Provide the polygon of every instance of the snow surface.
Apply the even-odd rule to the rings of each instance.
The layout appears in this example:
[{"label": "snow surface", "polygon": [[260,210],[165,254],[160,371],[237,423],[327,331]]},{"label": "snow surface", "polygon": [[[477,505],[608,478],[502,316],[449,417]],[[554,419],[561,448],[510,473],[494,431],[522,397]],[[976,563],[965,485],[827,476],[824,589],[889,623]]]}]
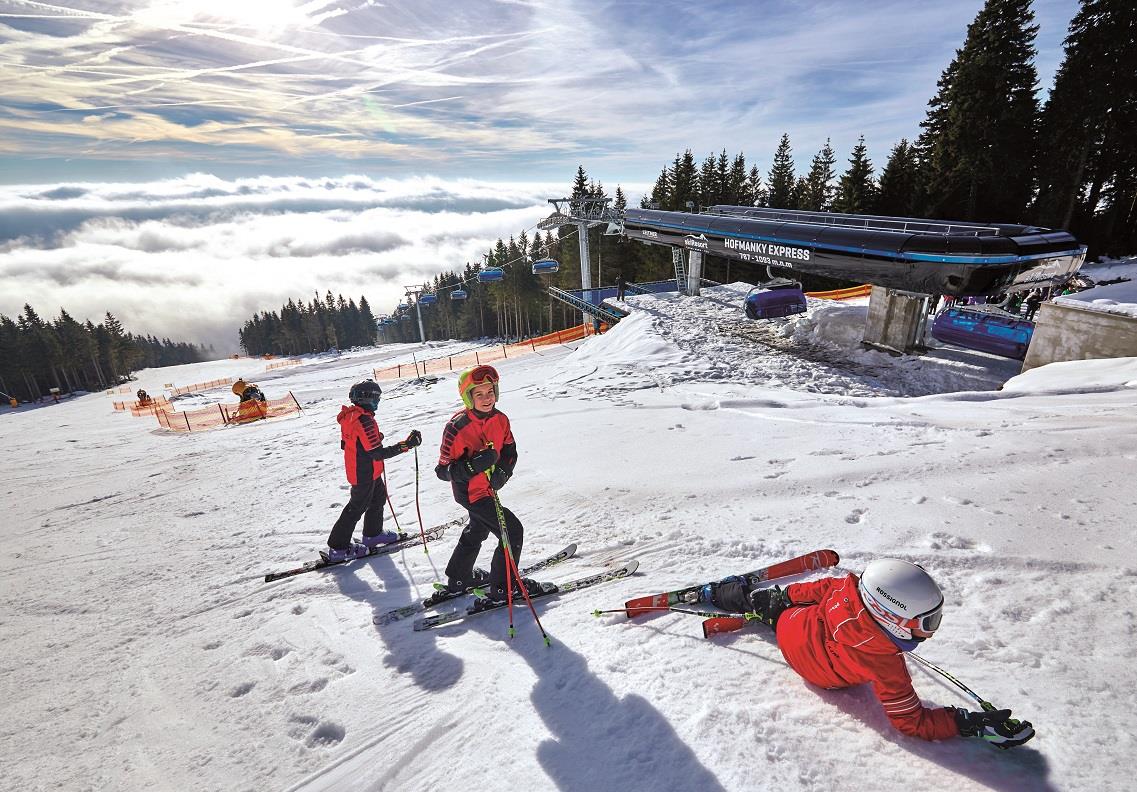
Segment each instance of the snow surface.
[{"label": "snow surface", "polygon": [[[312,557],[347,498],[335,416],[349,386],[375,368],[424,353],[416,344],[359,350],[260,375],[261,361],[224,361],[143,372],[132,389],[244,375],[274,398],[291,389],[305,409],[298,417],[186,435],[163,433],[152,420],[116,413],[103,393],[0,414],[0,436],[9,464],[0,490],[1,786],[15,790],[741,790],[920,789],[1131,790],[1130,756],[1134,749],[1137,556],[1132,534],[1137,468],[1137,360],[1079,361],[1049,365],[1012,379],[1007,361],[953,350],[903,359],[854,347],[858,307],[812,303],[806,317],[761,324],[739,320],[737,284],[699,298],[631,297],[635,313],[604,336],[500,364],[503,410],[511,417],[521,460],[502,498],[526,524],[525,560],[578,541],[580,553],[544,579],[567,580],[633,557],[642,563],[637,576],[537,606],[554,646],[546,648],[525,611],[510,642],[503,613],[419,634],[406,621],[376,628],[372,616],[428,594],[455,540],[266,585],[262,575]],[[944,624],[921,652],[989,699],[1034,722],[1039,736],[1024,748],[1002,753],[974,739],[928,743],[894,732],[868,687],[829,692],[810,687],[787,667],[761,627],[704,641],[696,618],[673,613],[635,621],[589,614],[636,596],[743,571],[821,547],[834,547],[852,572],[878,556],[898,556],[925,564],[947,593]],[[443,425],[458,406],[452,375],[432,385],[385,384],[379,426],[393,438],[418,427],[427,438],[418,460],[422,514],[428,526],[461,515],[432,470]],[[415,459],[407,454],[388,464],[393,500],[404,528],[415,530]],[[956,687],[911,663],[916,688],[928,704],[970,706]]]},{"label": "snow surface", "polygon": [[1127,259],[1107,261],[1084,266],[1081,271],[1102,285],[1077,293],[1054,298],[1054,302],[1094,310],[1137,318],[1137,257]]}]

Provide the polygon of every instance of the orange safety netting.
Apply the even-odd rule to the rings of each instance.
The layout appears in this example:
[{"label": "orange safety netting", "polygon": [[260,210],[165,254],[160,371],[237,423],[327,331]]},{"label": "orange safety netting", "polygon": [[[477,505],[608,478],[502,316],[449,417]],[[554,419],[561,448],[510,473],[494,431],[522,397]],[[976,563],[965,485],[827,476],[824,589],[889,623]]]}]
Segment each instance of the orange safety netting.
[{"label": "orange safety netting", "polygon": [[302,361],[297,359],[288,359],[270,363],[266,367],[265,371],[296,365],[301,365]]},{"label": "orange safety netting", "polygon": [[232,424],[241,424],[298,413],[302,409],[290,391],[286,397],[262,402],[255,400],[249,400],[236,405],[219,404],[198,410],[178,412],[159,410],[155,414],[159,423],[162,427],[175,432],[188,432],[205,430]]},{"label": "orange safety netting", "polygon": [[[399,364],[382,369],[373,369],[373,379],[378,380],[388,380],[406,377],[420,377],[430,373],[435,374],[463,370],[470,367],[501,360],[519,357],[536,352],[538,347],[577,341],[595,333],[592,324],[588,323],[509,345],[493,345],[457,355]],[[609,327],[602,323],[600,332],[605,332]]]},{"label": "orange safety netting", "polygon": [[169,396],[172,397],[194,393],[199,393],[208,390],[232,384],[233,378],[224,378],[196,384],[174,388],[171,388]]},{"label": "orange safety netting", "polygon": [[170,409],[171,405],[169,401],[164,397],[153,397],[144,403],[140,401],[129,402],[113,402],[113,406],[116,411],[124,411],[129,410],[133,416],[153,415],[159,410],[166,409]]},{"label": "orange safety netting", "polygon": [[867,296],[871,293],[872,288],[871,284],[865,284],[860,286],[843,289],[815,292],[806,292],[806,296],[812,297],[820,299],[841,300],[857,298]]}]

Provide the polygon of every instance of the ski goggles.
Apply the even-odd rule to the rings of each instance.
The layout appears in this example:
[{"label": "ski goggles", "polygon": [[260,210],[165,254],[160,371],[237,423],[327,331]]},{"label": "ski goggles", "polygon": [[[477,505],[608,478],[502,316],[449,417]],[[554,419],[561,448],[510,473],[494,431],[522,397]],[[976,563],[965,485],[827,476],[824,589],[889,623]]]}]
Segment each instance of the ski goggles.
[{"label": "ski goggles", "polygon": [[911,630],[916,629],[929,633],[935,632],[941,624],[942,618],[943,600],[932,609],[922,614],[912,617],[905,617],[892,613],[881,606],[874,598],[869,602],[875,615],[902,628]]},{"label": "ski goggles", "polygon": [[466,386],[486,384],[486,382],[497,383],[500,379],[497,371],[492,366],[486,365],[479,365],[468,372],[464,378]]}]

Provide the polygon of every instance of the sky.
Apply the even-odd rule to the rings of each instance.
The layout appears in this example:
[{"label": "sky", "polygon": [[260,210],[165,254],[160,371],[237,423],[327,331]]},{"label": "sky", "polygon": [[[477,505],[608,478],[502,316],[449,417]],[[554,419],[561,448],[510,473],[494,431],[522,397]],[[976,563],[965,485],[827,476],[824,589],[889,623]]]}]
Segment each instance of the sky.
[{"label": "sky", "polygon": [[[26,301],[48,316],[63,306],[82,319],[115,311],[131,330],[236,349],[236,328],[254,312],[315,291],[367,297],[389,311],[405,285],[477,258],[497,238],[531,226],[546,213],[545,198],[564,194],[578,164],[611,190],[619,183],[634,198],[677,153],[690,146],[698,159],[724,148],[767,171],[780,135],[788,132],[800,168],[830,138],[842,166],[861,134],[878,168],[900,137],[914,138],[937,79],[961,44],[982,0],[935,3],[735,2],[377,2],[370,0],[169,0],[54,3],[0,0],[0,237],[0,313],[15,315]],[[1036,2],[1039,91],[1049,88],[1076,1]]]}]

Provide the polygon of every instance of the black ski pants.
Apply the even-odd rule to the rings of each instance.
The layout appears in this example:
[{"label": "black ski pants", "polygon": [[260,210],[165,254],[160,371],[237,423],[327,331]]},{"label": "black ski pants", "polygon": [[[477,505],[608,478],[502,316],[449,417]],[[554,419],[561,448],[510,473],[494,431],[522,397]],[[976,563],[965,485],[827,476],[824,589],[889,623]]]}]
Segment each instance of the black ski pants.
[{"label": "black ski pants", "polygon": [[[456,589],[469,584],[473,576],[473,568],[483,542],[491,534],[499,540],[492,559],[489,584],[496,590],[504,591],[506,587],[506,574],[505,557],[500,541],[501,533],[493,496],[473,502],[466,507],[470,517],[470,522],[461,535],[445,570],[451,588]],[[503,506],[502,511],[508,532],[508,537],[514,562],[518,561],[522,550],[524,529],[518,518],[508,509]]]},{"label": "black ski pants", "polygon": [[332,527],[328,540],[329,547],[336,549],[345,549],[349,546],[355,527],[362,515],[364,519],[363,536],[375,536],[382,532],[383,528],[384,511],[387,494],[383,479],[376,479],[372,481],[351,486],[349,501],[344,507],[340,516]]},{"label": "black ski pants", "polygon": [[[728,579],[718,584],[713,592],[712,603],[718,607],[734,613],[744,613],[753,611],[753,605],[750,598],[750,594],[753,588],[743,581]],[[770,629],[776,629],[777,621],[786,608],[781,608],[770,614],[774,622]]]}]

